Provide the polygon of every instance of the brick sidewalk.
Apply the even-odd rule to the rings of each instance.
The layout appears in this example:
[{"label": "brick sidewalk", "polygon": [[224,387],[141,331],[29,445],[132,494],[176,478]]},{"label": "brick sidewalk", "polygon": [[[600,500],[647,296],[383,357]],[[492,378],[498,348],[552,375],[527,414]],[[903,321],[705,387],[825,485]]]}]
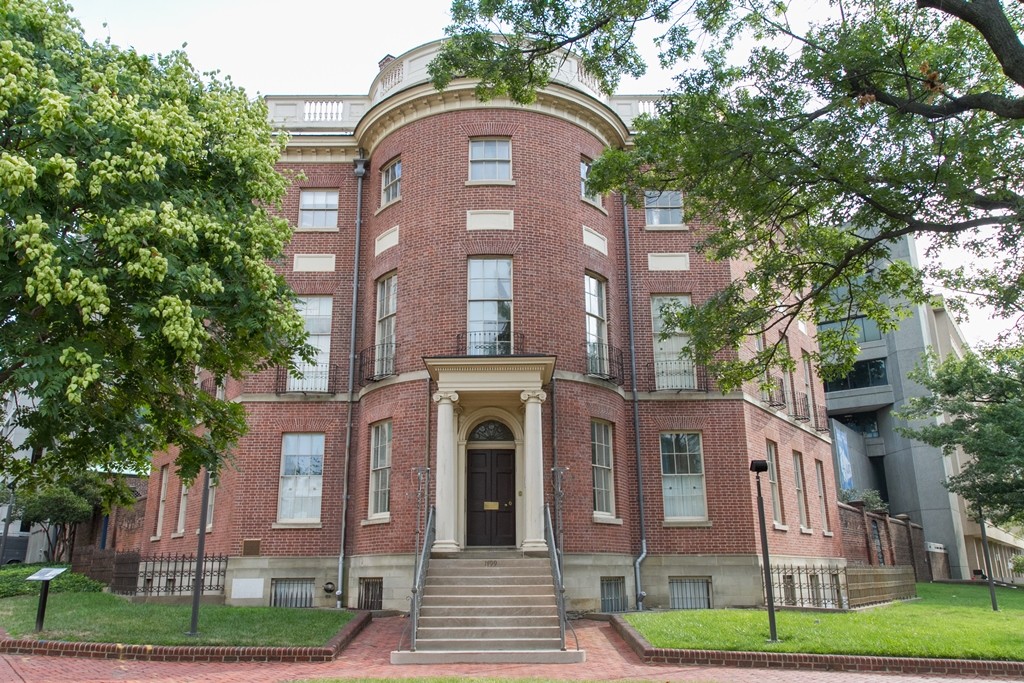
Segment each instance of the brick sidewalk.
[{"label": "brick sidewalk", "polygon": [[198,663],[125,661],[62,657],[11,655],[0,656],[0,682],[49,683],[55,681],[93,682],[174,682],[260,683],[322,678],[373,678],[394,679],[430,676],[489,677],[515,677],[569,680],[699,681],[709,683],[864,683],[963,681],[963,678],[769,669],[745,669],[698,666],[646,665],[630,650],[608,623],[585,620],[574,622],[582,648],[588,653],[586,663],[570,665],[500,665],[464,664],[440,666],[396,666],[390,664],[390,651],[395,648],[408,621],[403,617],[376,618],[333,662],[305,664],[268,663]]}]

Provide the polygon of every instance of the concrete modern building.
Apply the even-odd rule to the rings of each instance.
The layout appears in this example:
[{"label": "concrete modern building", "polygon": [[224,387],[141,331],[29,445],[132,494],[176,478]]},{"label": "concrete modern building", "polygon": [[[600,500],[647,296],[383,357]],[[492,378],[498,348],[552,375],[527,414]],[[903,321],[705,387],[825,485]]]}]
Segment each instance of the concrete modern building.
[{"label": "concrete modern building", "polygon": [[[825,384],[828,415],[841,424],[833,428],[838,489],[877,489],[888,503],[890,514],[905,514],[923,526],[930,555],[937,560],[932,563],[933,578],[967,579],[984,567],[980,527],[962,498],[949,492],[943,485],[947,478],[959,472],[966,461],[963,453],[946,456],[938,449],[901,435],[895,430],[902,422],[894,415],[911,397],[923,395],[925,389],[906,377],[930,348],[942,358],[961,355],[968,346],[959,328],[939,300],[929,305],[917,305],[896,331],[883,334],[866,317],[851,320],[860,332],[861,354],[850,376]],[[1010,556],[1024,552],[1024,536],[987,524],[987,533],[993,552],[993,573],[996,578],[1011,580]],[[893,256],[918,265],[914,243],[908,236],[893,249]]]},{"label": "concrete modern building", "polygon": [[[441,43],[434,42],[384,61],[366,96],[268,96],[269,117],[291,136],[279,168],[296,179],[282,211],[296,231],[279,269],[298,293],[318,360],[298,376],[276,368],[222,387],[227,398],[245,404],[251,429],[210,494],[206,548],[230,556],[224,597],[233,605],[282,604],[298,593],[311,604],[408,610],[416,558],[426,534],[435,560],[498,563],[503,549],[519,556],[548,555],[553,540],[561,548],[569,610],[634,609],[642,592],[646,607],[718,607],[763,605],[753,459],[767,459],[770,549],[779,563],[844,565],[832,511],[836,493],[821,387],[804,361],[814,345],[813,330],[794,331],[787,341],[799,369],[767,394],[754,385],[724,395],[708,382],[704,369],[678,357],[686,337],[659,335],[661,305],[703,301],[738,274],[741,264],[707,262],[693,250],[708,224],[683,222],[680,193],[651,191],[633,207],[618,196],[592,196],[584,188],[590,164],[605,148],[629,146],[632,118],[651,109],[652,97],[604,96],[573,59],[566,60],[533,105],[476,101],[468,79],[438,93],[428,81],[426,68]],[[168,455],[156,460],[149,490],[145,553],[188,552],[195,548],[201,489],[181,487]],[[430,507],[435,511],[433,536],[426,533]]]}]

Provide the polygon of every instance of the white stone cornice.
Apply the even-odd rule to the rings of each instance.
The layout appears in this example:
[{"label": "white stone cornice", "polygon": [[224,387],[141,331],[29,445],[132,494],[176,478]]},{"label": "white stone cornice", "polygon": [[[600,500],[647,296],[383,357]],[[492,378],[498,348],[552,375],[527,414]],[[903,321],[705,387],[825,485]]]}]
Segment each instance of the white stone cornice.
[{"label": "white stone cornice", "polygon": [[575,89],[554,83],[538,94],[535,102],[528,105],[517,104],[506,98],[497,98],[484,102],[476,99],[474,92],[475,81],[463,79],[452,83],[446,90],[439,92],[428,82],[399,92],[374,106],[361,119],[356,129],[356,137],[371,154],[382,139],[399,128],[426,117],[452,111],[490,109],[513,109],[535,112],[556,117],[579,127],[593,134],[607,147],[623,147],[629,138],[629,133],[619,117],[603,103]]}]

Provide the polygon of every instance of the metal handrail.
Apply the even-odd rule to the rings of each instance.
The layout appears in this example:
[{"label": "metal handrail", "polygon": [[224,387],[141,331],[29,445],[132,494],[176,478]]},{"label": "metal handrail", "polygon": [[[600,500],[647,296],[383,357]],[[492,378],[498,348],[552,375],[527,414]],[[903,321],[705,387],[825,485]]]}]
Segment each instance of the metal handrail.
[{"label": "metal handrail", "polygon": [[560,565],[554,540],[554,534],[549,505],[545,504],[545,539],[548,546],[549,556],[554,583],[559,618],[560,636],[560,650],[566,651],[566,631],[567,619],[565,603],[565,592]]},{"label": "metal handrail", "polygon": [[431,548],[435,539],[435,507],[431,506],[429,510],[423,544],[420,552],[417,570],[412,591],[410,610],[410,651],[416,651],[416,640],[420,605],[422,598]]}]

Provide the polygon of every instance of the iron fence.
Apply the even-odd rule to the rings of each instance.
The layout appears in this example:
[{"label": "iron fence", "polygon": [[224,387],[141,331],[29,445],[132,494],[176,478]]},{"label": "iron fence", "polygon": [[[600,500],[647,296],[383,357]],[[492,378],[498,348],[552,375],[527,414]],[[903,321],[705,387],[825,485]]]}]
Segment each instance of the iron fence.
[{"label": "iron fence", "polygon": [[847,592],[846,567],[819,566],[772,565],[771,572],[775,606],[780,607],[794,607],[836,609],[843,609],[849,606]]},{"label": "iron fence", "polygon": [[[195,555],[160,555],[142,558],[136,553],[118,553],[115,558],[114,579],[111,589],[114,593],[129,595],[164,596],[180,596],[190,594],[196,579],[197,559]],[[203,562],[203,580],[202,593],[207,594],[223,594],[227,562],[227,555],[206,555]]]}]

